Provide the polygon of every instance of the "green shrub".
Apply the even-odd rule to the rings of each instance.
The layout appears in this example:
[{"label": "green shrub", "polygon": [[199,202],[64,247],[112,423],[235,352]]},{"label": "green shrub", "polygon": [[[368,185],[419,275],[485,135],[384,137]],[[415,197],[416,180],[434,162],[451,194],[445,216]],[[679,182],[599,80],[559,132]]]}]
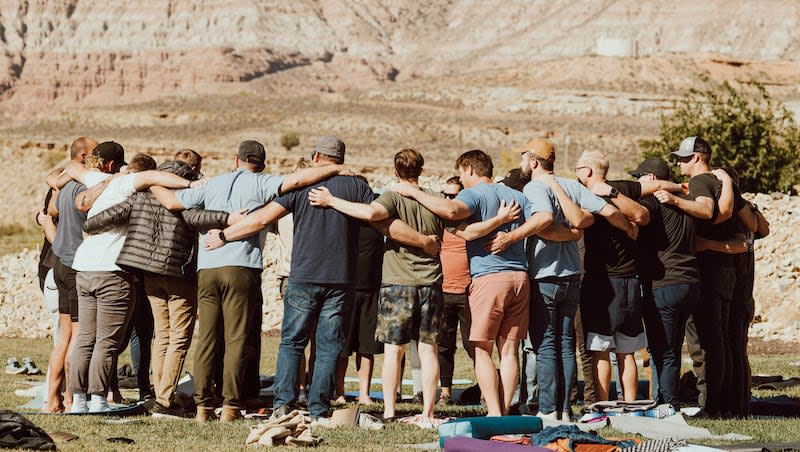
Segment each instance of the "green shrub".
[{"label": "green shrub", "polygon": [[292,148],[298,146],[300,142],[299,136],[293,132],[283,134],[280,138],[280,145],[286,149],[287,151],[291,151]]},{"label": "green shrub", "polygon": [[[726,81],[719,85],[705,78],[705,88],[699,89],[692,88],[679,100],[675,102],[675,114],[661,116],[661,132],[657,138],[640,142],[645,151],[643,157],[656,156],[663,157],[669,161],[669,153],[678,149],[681,141],[688,136],[699,136],[708,141],[712,148],[711,167],[729,167],[737,171],[740,178],[739,184],[742,190],[748,192],[797,192],[800,182],[800,132],[791,112],[780,102],[771,98],[762,84],[754,81],[737,89]],[[678,177],[677,168],[673,166],[673,175]]]}]

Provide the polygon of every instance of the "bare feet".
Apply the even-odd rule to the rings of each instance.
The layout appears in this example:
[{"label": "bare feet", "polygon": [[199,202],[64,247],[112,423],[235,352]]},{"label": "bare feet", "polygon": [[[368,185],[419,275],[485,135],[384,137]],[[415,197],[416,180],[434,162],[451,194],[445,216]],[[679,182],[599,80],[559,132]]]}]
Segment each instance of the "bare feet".
[{"label": "bare feet", "polygon": [[370,405],[376,403],[369,397],[359,397],[358,402],[358,404],[363,405]]},{"label": "bare feet", "polygon": [[339,404],[347,404],[347,401],[344,396],[340,396],[332,403]]},{"label": "bare feet", "polygon": [[42,409],[42,413],[65,413],[65,407],[60,400],[50,400],[52,401],[47,401]]}]

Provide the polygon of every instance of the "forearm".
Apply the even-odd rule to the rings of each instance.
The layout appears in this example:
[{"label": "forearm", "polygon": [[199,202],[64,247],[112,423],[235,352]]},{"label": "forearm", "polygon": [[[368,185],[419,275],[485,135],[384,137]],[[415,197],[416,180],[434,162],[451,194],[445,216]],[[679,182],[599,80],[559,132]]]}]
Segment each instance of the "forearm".
[{"label": "forearm", "polygon": [[163,171],[151,170],[134,174],[134,187],[137,191],[141,191],[157,185],[167,188],[189,188],[192,183],[188,180],[183,178],[175,174]]},{"label": "forearm", "polygon": [[641,197],[645,197],[651,195],[659,190],[665,190],[669,192],[680,192],[682,188],[681,185],[673,182],[662,180],[651,180],[646,181],[640,181],[641,191]]},{"label": "forearm", "polygon": [[82,212],[88,212],[94,203],[108,185],[113,178],[109,177],[100,183],[78,194],[75,200],[76,207]]},{"label": "forearm", "polygon": [[649,224],[649,211],[643,206],[636,201],[620,193],[617,197],[610,199],[616,208],[627,218],[634,223],[641,226]]},{"label": "forearm", "polygon": [[673,204],[674,205],[692,217],[704,220],[710,220],[713,216],[713,206],[710,206],[696,200],[691,200],[675,197]]},{"label": "forearm", "polygon": [[417,231],[401,220],[393,218],[387,218],[376,221],[371,221],[370,225],[388,238],[403,245],[421,249],[426,245],[427,236]]},{"label": "forearm", "polygon": [[592,225],[594,221],[594,216],[589,212],[583,209],[571,199],[559,184],[555,183],[551,188],[555,193],[565,217],[572,226],[579,229],[584,229]]},{"label": "forearm", "polygon": [[284,193],[298,189],[321,181],[340,173],[342,165],[324,165],[324,166],[299,169],[284,177],[283,183],[280,188],[280,193]]},{"label": "forearm", "polygon": [[461,224],[454,232],[455,235],[467,241],[471,241],[485,236],[493,232],[498,228],[505,223],[503,217],[499,216],[495,216],[495,217],[479,222],[468,224]]},{"label": "forearm", "polygon": [[455,202],[448,199],[432,195],[418,189],[416,189],[411,192],[411,197],[416,200],[429,210],[439,217],[452,221],[463,220],[469,216],[469,211],[463,203],[459,202]]},{"label": "forearm", "polygon": [[518,241],[537,234],[552,224],[553,220],[553,214],[550,212],[537,212],[521,225],[508,233],[508,237],[511,243],[514,243]]},{"label": "forearm", "polygon": [[722,190],[719,199],[717,203],[718,207],[718,215],[715,221],[715,225],[721,223],[732,217],[733,213],[733,204],[734,198],[733,185],[731,179],[724,179],[722,182]]},{"label": "forearm", "polygon": [[240,221],[224,229],[225,237],[227,241],[233,241],[242,239],[256,234],[281,217],[289,213],[282,205],[272,202],[255,211]]},{"label": "forearm", "polygon": [[747,240],[742,236],[737,236],[736,238],[722,241],[706,239],[698,236],[696,239],[696,251],[712,251],[725,254],[739,254],[748,252],[748,247]]},{"label": "forearm", "polygon": [[43,225],[43,231],[48,242],[53,243],[55,239],[56,233],[56,227],[51,216],[47,215]]},{"label": "forearm", "polygon": [[758,219],[756,213],[753,208],[751,203],[747,202],[744,207],[740,209],[737,213],[738,216],[747,231],[751,232],[755,232],[758,228]]},{"label": "forearm", "polygon": [[373,204],[365,204],[348,201],[340,198],[332,197],[328,205],[330,207],[344,214],[354,218],[366,221],[377,221],[386,219],[388,216],[388,212],[384,209],[379,209]]},{"label": "forearm", "polygon": [[626,218],[619,210],[612,206],[611,205],[612,209],[607,209],[610,205],[601,211],[601,212],[609,223],[616,228],[624,232],[630,236],[633,232],[634,224]]},{"label": "forearm", "polygon": [[177,211],[184,210],[185,206],[180,201],[172,190],[158,186],[152,186],[149,190],[162,206],[171,211]]},{"label": "forearm", "polygon": [[543,239],[555,242],[563,242],[579,240],[583,235],[583,230],[576,228],[571,228],[566,225],[558,223],[553,223],[538,234]]},{"label": "forearm", "polygon": [[56,174],[52,174],[48,175],[46,180],[48,185],[53,188],[58,190],[62,188],[72,179],[63,169]]}]

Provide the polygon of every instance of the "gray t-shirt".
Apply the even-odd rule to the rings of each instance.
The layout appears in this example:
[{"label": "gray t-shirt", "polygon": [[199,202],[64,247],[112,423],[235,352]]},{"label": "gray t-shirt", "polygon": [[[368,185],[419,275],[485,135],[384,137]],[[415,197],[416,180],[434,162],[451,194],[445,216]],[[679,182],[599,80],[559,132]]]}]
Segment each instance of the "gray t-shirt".
[{"label": "gray t-shirt", "polygon": [[[209,210],[217,210],[232,213],[242,209],[255,210],[273,200],[278,195],[284,177],[267,174],[249,172],[240,168],[233,172],[224,174],[211,178],[205,186],[177,191],[176,196],[186,209],[195,208],[203,208]],[[215,250],[206,250],[204,244],[206,232],[200,235],[198,247],[198,270],[231,266],[240,266],[258,269],[262,269],[262,245],[266,231],[241,240],[230,242]]]},{"label": "gray t-shirt", "polygon": [[[550,241],[537,236],[533,236],[528,239],[526,249],[529,265],[529,276],[533,279],[539,279],[547,277],[565,277],[582,273],[577,241],[558,242]],[[555,194],[551,189],[542,183],[534,180],[524,186],[523,192],[528,199],[542,210],[548,210],[554,212],[554,223],[568,225],[565,217]],[[594,214],[598,212],[607,204],[605,200],[595,195],[578,181],[557,177],[557,181],[571,199],[582,208]]]},{"label": "gray t-shirt", "polygon": [[86,190],[86,186],[75,181],[69,181],[59,192],[56,201],[56,205],[59,212],[59,220],[55,238],[53,244],[52,249],[54,253],[64,265],[72,267],[75,254],[77,249],[83,241],[82,229],[87,216],[86,213],[79,211],[75,204],[75,200],[79,193]]}]

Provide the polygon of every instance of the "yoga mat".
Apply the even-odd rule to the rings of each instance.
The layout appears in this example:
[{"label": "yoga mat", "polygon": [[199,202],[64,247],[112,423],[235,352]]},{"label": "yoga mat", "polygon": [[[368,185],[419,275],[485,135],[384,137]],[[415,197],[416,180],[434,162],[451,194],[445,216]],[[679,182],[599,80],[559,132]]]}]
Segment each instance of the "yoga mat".
[{"label": "yoga mat", "polygon": [[502,416],[500,417],[471,417],[458,419],[450,421],[439,426],[440,447],[444,447],[446,439],[453,437],[465,437],[481,439],[488,439],[496,435],[537,433],[542,430],[543,426],[541,418],[530,416]]}]

